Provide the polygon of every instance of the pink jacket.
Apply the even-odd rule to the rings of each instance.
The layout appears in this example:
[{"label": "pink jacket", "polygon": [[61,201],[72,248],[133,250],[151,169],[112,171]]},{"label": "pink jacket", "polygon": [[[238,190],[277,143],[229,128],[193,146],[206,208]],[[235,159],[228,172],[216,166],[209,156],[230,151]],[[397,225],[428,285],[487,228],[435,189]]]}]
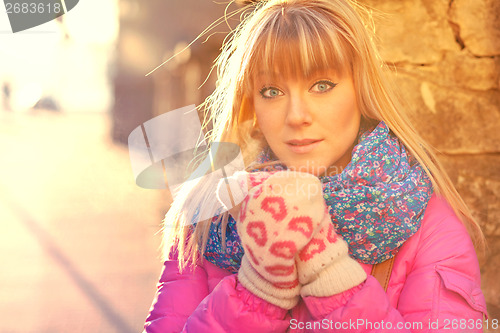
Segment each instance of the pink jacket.
[{"label": "pink jacket", "polygon": [[[237,274],[231,274],[205,260],[194,269],[179,273],[177,260],[166,261],[159,281],[157,293],[145,325],[145,332],[151,333],[184,332],[303,332],[326,331],[375,332],[391,330],[413,332],[441,331],[454,332],[482,332],[482,320],[486,310],[485,300],[480,287],[480,271],[475,251],[467,231],[444,200],[434,195],[430,200],[424,216],[420,230],[403,245],[396,257],[387,291],[370,275],[364,283],[341,294],[321,298],[309,296],[302,299],[294,309],[287,311],[269,303],[250,293],[238,282]],[[361,264],[369,275],[372,265]]]}]

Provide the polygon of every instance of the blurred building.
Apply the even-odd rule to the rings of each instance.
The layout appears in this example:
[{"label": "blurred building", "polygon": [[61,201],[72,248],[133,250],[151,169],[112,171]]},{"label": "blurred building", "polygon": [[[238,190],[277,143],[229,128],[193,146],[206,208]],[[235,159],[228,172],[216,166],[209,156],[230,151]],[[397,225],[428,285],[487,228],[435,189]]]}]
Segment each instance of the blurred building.
[{"label": "blurred building", "polygon": [[[114,87],[115,103],[112,114],[113,118],[113,128],[112,133],[114,140],[126,143],[129,134],[135,127],[159,114],[192,104],[200,105],[214,88],[215,74],[208,77],[212,63],[217,56],[223,40],[230,29],[225,22],[206,33],[192,45],[147,77],[146,74],[184,48],[213,23],[225,16],[226,4],[218,4],[212,1],[186,0],[154,0],[146,2],[135,0],[119,0],[120,28],[118,42],[117,59],[114,77]],[[233,27],[238,23],[239,15],[232,21],[228,21]],[[236,6],[232,5],[229,10],[235,10]]]}]

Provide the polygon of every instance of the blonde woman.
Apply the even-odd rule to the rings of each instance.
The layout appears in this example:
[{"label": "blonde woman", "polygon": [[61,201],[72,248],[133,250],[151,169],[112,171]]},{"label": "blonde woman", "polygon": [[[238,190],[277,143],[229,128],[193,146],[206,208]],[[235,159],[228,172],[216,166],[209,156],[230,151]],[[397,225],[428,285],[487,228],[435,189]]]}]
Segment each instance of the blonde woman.
[{"label": "blonde woman", "polygon": [[[347,0],[273,0],[258,2],[234,32],[217,61],[219,78],[216,90],[204,105],[213,128],[209,138],[212,142],[227,141],[239,144],[251,172],[239,174],[232,180],[250,188],[241,206],[213,219],[192,224],[200,210],[211,210],[204,198],[217,192],[209,182],[184,189],[165,218],[165,224],[173,224],[172,232],[165,235],[165,262],[156,297],[145,325],[145,332],[241,332],[334,331],[423,331],[447,329],[480,332],[486,308],[480,285],[480,273],[474,245],[480,249],[484,242],[481,231],[430,149],[410,125],[387,81],[368,32],[361,20],[357,6]],[[392,259],[393,267],[387,273],[389,280],[386,289],[371,275],[372,267]]]}]

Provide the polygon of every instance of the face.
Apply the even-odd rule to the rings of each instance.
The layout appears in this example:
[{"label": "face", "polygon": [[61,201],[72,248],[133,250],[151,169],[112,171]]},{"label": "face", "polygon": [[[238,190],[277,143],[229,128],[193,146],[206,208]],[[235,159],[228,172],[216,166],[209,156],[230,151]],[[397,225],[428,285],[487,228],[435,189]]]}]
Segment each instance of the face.
[{"label": "face", "polygon": [[361,115],[357,105],[355,92],[351,76],[345,74],[341,76],[332,71],[320,71],[307,78],[289,79],[280,78],[279,74],[271,76],[263,74],[258,75],[254,80],[253,101],[258,125],[273,152],[289,169],[313,174],[317,176],[326,174],[330,175],[341,172],[350,161],[352,151],[359,129]]}]

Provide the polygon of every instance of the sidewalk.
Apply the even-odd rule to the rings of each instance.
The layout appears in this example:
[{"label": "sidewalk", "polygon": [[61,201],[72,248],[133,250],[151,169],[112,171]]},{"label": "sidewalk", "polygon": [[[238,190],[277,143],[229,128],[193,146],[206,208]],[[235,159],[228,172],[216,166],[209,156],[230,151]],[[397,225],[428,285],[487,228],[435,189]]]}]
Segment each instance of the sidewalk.
[{"label": "sidewalk", "polygon": [[161,237],[157,234],[164,209],[168,206],[165,195],[158,191],[142,189],[135,185],[130,166],[127,148],[113,144],[108,134],[110,123],[107,114],[81,114],[40,112],[29,114],[14,114],[0,110],[0,218],[2,229],[0,236],[0,332],[9,333],[76,332],[140,332],[155,292],[155,287],[161,267],[158,249]]}]

